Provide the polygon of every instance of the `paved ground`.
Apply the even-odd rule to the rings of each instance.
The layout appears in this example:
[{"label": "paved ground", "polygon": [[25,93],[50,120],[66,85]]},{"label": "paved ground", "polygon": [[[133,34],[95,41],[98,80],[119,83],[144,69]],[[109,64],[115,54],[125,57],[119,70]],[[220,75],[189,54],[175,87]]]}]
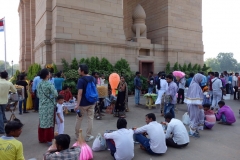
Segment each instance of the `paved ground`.
[{"label": "paved ground", "polygon": [[[205,130],[200,132],[201,138],[190,138],[190,144],[186,148],[182,149],[178,149],[168,148],[167,153],[162,156],[153,156],[149,155],[140,149],[138,144],[135,144],[135,155],[134,160],[155,160],[159,159],[170,160],[209,160],[207,159],[216,160],[235,160],[239,159],[240,154],[239,150],[240,142],[240,124],[238,111],[240,108],[240,101],[235,101],[231,100],[225,102],[232,107],[234,111],[237,118],[237,122],[233,126],[228,126],[216,124],[212,130]],[[26,159],[35,158],[41,160],[43,154],[48,148],[46,144],[42,144],[38,143],[37,133],[38,119],[38,114],[31,112],[31,113],[20,115],[16,114],[17,118],[19,118],[24,124],[23,132],[19,138],[20,141],[22,141],[24,149],[24,154]],[[152,112],[156,114],[158,123],[165,120],[160,115],[158,109],[154,109],[150,110],[144,107],[134,107],[134,98],[130,96],[129,100],[130,112],[127,113],[128,128],[135,127],[139,127],[145,124],[145,114]],[[117,119],[111,115],[105,114],[102,120],[94,120],[94,125],[93,134],[102,133],[106,130],[112,129],[116,129],[116,123]],[[74,143],[74,134],[75,114],[65,116],[65,133],[70,135],[72,139],[72,143]],[[94,152],[94,160],[110,160],[112,159],[108,150],[102,152]],[[186,109],[186,105],[178,105],[179,110],[176,116],[180,120]],[[82,127],[83,131],[86,131],[86,126],[87,120],[84,118]],[[143,105],[145,100],[142,96],[141,101]],[[10,113],[6,112],[7,117],[10,117]],[[92,147],[92,141],[88,144]]]}]

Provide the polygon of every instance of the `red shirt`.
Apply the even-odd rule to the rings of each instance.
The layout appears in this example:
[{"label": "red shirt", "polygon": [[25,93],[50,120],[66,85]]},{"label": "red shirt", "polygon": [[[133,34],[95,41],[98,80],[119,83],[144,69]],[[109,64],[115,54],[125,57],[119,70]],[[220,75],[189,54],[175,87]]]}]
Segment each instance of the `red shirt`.
[{"label": "red shirt", "polygon": [[63,90],[59,92],[59,94],[64,96],[64,100],[66,101],[70,101],[68,100],[72,99],[72,95],[70,91],[65,91]]}]

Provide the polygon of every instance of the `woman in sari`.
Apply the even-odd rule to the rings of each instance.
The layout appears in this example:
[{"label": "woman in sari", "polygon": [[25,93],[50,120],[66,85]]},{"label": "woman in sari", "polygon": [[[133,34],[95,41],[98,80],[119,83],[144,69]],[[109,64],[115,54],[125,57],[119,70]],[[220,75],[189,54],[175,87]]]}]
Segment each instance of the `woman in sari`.
[{"label": "woman in sari", "polygon": [[55,114],[55,98],[58,95],[56,90],[52,84],[48,81],[49,77],[49,72],[47,69],[43,69],[40,74],[40,78],[43,80],[38,84],[37,89],[37,93],[39,100],[39,121],[38,134],[39,142],[42,143],[48,143],[48,145],[51,145],[51,142],[54,137]]},{"label": "woman in sari", "polygon": [[127,94],[126,96],[127,90],[127,83],[126,83],[124,78],[122,75],[121,78],[120,82],[118,86],[118,91],[117,100],[115,106],[114,116],[119,117],[120,117],[124,118],[125,116],[125,104],[127,103],[126,98]]},{"label": "woman in sari", "polygon": [[203,94],[202,90],[199,84],[200,84],[203,78],[203,75],[201,74],[196,74],[193,78],[189,88],[187,92],[186,98],[185,98],[184,102],[187,103],[188,108],[188,112],[190,119],[190,123],[189,127],[190,129],[189,134],[190,136],[199,137],[199,133],[198,131],[199,127],[201,124],[202,119],[201,114],[202,116],[202,110]]}]

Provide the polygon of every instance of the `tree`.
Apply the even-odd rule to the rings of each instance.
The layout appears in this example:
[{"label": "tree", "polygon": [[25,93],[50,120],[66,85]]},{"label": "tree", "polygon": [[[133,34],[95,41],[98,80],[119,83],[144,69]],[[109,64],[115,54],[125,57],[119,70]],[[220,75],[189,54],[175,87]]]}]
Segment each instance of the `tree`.
[{"label": "tree", "polygon": [[211,68],[213,72],[214,71],[220,71],[220,65],[217,59],[218,58],[208,58],[205,62],[206,66]]},{"label": "tree", "polygon": [[224,71],[235,71],[237,67],[237,61],[234,57],[233,59],[233,53],[219,53],[217,57],[218,63],[219,61],[219,67],[221,68],[219,68],[221,72]]},{"label": "tree", "polygon": [[178,71],[179,67],[178,62],[176,62],[173,67],[173,71]]}]

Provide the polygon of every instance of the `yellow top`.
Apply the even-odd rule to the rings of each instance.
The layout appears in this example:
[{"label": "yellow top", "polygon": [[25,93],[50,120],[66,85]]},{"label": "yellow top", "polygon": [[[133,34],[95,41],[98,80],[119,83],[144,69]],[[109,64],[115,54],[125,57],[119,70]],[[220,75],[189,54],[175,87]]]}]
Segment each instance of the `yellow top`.
[{"label": "yellow top", "polygon": [[23,151],[23,147],[21,142],[12,137],[10,137],[2,136],[0,139],[0,160],[25,160],[24,158]]},{"label": "yellow top", "polygon": [[0,79],[0,104],[7,104],[8,102],[8,98],[9,90],[10,90],[14,93],[18,92],[17,91],[13,84],[10,82],[4,79]]}]

